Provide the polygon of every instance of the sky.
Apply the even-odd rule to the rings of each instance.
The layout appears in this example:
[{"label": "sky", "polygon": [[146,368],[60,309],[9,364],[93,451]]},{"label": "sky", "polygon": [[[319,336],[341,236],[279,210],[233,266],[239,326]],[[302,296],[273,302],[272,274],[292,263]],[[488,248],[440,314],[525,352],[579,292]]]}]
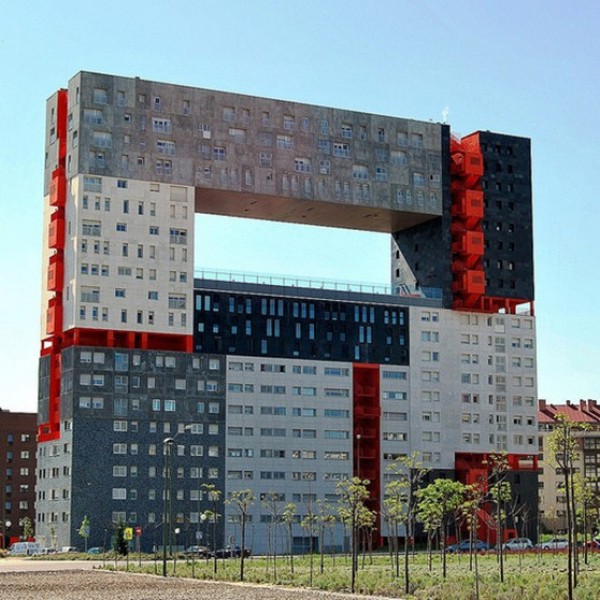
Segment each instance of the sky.
[{"label": "sky", "polygon": [[[555,403],[584,398],[600,399],[598,368],[600,361],[599,191],[596,179],[600,170],[599,68],[600,60],[600,3],[586,0],[517,0],[491,1],[366,0],[171,0],[167,4],[135,0],[3,2],[0,18],[0,368],[0,408],[16,411],[37,410],[37,367],[39,354],[43,194],[42,182],[46,99],[80,70],[92,71],[438,122],[446,109],[451,130],[460,136],[481,129],[528,137],[532,139],[535,265],[539,397]],[[196,267],[301,275],[327,279],[389,283],[389,238],[383,235],[201,216],[197,218]]]}]

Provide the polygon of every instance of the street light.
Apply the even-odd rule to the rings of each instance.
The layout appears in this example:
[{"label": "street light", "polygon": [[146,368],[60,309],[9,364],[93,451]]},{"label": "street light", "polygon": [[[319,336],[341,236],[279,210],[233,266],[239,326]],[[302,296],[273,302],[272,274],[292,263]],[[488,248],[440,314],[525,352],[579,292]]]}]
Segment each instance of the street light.
[{"label": "street light", "polygon": [[171,437],[163,439],[163,450],[165,471],[164,476],[163,511],[163,553],[162,576],[167,577],[167,554],[168,534],[170,530],[171,520],[171,453],[172,447],[175,443],[175,439]]},{"label": "street light", "polygon": [[6,548],[6,540],[8,536],[8,531],[11,527],[12,526],[12,522],[10,520],[6,520],[4,524],[3,536],[2,541],[2,548]]},{"label": "street light", "polygon": [[191,425],[187,425],[173,437],[168,437],[163,440],[163,445],[164,465],[165,471],[164,476],[163,519],[163,555],[162,576],[167,577],[167,545],[171,539],[172,509],[172,450],[175,445],[175,441],[179,434],[191,429]]}]

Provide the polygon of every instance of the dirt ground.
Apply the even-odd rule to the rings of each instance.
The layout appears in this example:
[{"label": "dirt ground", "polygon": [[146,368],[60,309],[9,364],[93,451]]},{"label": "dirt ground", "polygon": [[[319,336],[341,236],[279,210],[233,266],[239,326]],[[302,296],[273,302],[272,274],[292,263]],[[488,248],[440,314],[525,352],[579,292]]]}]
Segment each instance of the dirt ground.
[{"label": "dirt ground", "polygon": [[308,590],[199,581],[175,578],[162,578],[154,576],[97,570],[77,571],[65,571],[10,572],[0,573],[0,600],[198,600],[348,600],[351,596],[347,594],[337,594]]}]

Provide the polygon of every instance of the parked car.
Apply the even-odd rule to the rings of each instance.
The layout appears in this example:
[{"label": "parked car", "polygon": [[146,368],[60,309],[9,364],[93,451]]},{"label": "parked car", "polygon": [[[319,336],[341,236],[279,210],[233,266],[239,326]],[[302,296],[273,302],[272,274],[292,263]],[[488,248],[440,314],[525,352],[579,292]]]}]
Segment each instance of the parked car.
[{"label": "parked car", "polygon": [[[242,554],[242,549],[238,546],[231,547],[227,546],[229,547],[218,549],[216,552],[216,558],[229,558],[233,557],[236,558],[240,558]],[[251,555],[251,551],[248,549],[244,549],[244,557],[248,557]]]},{"label": "parked car", "polygon": [[206,557],[211,555],[209,549],[205,546],[196,545],[192,545],[185,549],[183,553],[185,557]]},{"label": "parked car", "polygon": [[[462,552],[469,552],[471,548],[471,540],[466,539],[454,544],[447,546],[446,551],[451,553]],[[486,542],[479,540],[474,540],[473,545],[473,549],[479,552],[484,552],[490,549],[490,545]]]},{"label": "parked car", "polygon": [[87,554],[93,555],[97,555],[103,553],[103,549],[99,547],[92,547],[87,550]]},{"label": "parked car", "polygon": [[513,538],[506,541],[502,546],[503,550],[512,551],[517,551],[528,550],[533,548],[533,544],[529,538]]},{"label": "parked car", "polygon": [[76,553],[80,551],[75,547],[73,546],[63,546],[60,551],[62,553]]},{"label": "parked car", "polygon": [[552,538],[552,539],[541,542],[536,545],[536,547],[545,550],[553,550],[564,549],[568,548],[568,540],[565,538]]},{"label": "parked car", "polygon": [[11,555],[26,555],[28,556],[41,553],[41,545],[36,542],[15,542],[10,546],[9,551]]}]

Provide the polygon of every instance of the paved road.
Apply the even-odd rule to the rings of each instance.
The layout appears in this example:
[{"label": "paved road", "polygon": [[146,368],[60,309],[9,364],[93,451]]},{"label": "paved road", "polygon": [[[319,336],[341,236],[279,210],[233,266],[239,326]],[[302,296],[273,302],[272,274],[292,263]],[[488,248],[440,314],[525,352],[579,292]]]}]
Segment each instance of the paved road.
[{"label": "paved road", "polygon": [[65,560],[61,561],[43,560],[34,560],[26,558],[13,557],[0,560],[0,573],[19,572],[27,572],[76,570],[91,570],[103,565],[102,561],[87,561]]}]

